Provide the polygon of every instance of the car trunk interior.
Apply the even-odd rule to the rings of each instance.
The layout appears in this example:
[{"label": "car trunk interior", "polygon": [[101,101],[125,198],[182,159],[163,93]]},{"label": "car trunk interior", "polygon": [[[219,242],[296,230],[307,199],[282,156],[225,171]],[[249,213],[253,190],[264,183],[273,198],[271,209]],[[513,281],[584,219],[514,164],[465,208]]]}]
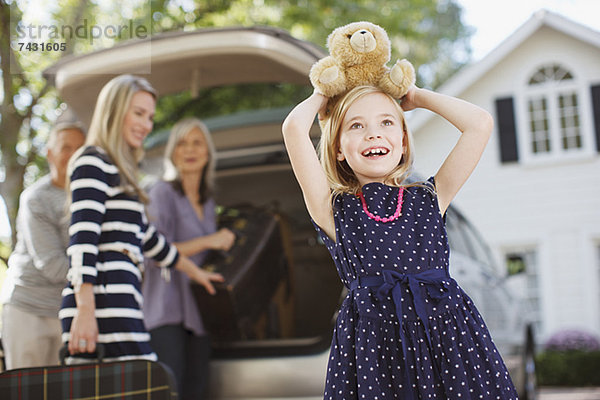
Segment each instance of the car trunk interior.
[{"label": "car trunk interior", "polygon": [[329,252],[318,239],[305,207],[301,191],[289,164],[262,165],[218,171],[216,203],[226,208],[253,210],[257,212],[266,211],[279,217],[282,240],[286,249],[288,274],[283,300],[276,294],[271,304],[275,308],[275,314],[266,310],[268,322],[261,325],[260,319],[266,316],[259,316],[256,323],[257,331],[254,337],[239,338],[232,340],[221,340],[217,337],[213,337],[216,356],[230,354],[233,349],[237,358],[245,353],[252,357],[260,354],[295,353],[322,350],[321,346],[328,346],[331,337],[332,319],[339,304],[342,292],[342,286]]}]

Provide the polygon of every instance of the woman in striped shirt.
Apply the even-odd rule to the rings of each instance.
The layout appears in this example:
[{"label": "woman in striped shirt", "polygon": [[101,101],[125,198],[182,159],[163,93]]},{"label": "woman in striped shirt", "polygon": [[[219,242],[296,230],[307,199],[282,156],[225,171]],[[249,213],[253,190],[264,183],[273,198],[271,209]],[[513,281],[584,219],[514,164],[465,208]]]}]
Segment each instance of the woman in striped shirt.
[{"label": "woman in striped shirt", "polygon": [[92,119],[85,146],[70,161],[71,222],[68,254],[70,262],[68,277],[70,283],[63,291],[63,299],[59,315],[63,329],[63,341],[67,342],[71,356],[68,361],[77,362],[90,357],[96,348],[96,343],[104,343],[106,360],[146,359],[155,360],[156,356],[149,344],[149,335],[143,323],[141,284],[144,257],[153,258],[158,266],[168,275],[168,269],[174,267],[205,287],[208,292],[215,293],[211,281],[223,281],[220,275],[206,272],[182,255],[149,224],[145,212],[146,195],[137,182],[138,164],[143,155],[142,142],[152,129],[157,94],[145,79],[128,75],[121,75],[108,82],[100,92]]}]

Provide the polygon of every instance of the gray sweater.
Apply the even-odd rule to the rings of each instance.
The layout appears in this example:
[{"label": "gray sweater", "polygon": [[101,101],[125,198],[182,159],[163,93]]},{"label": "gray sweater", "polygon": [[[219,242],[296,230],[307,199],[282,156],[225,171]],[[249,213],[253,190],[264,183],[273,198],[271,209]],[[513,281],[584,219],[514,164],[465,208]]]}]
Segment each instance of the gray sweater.
[{"label": "gray sweater", "polygon": [[4,304],[8,303],[18,307],[25,311],[39,316],[58,317],[61,300],[61,293],[67,281],[66,277],[69,266],[67,255],[69,219],[65,211],[66,192],[52,184],[50,175],[46,175],[23,191],[20,198],[20,205],[16,222],[17,244],[8,261],[9,268],[0,296],[0,301]]}]

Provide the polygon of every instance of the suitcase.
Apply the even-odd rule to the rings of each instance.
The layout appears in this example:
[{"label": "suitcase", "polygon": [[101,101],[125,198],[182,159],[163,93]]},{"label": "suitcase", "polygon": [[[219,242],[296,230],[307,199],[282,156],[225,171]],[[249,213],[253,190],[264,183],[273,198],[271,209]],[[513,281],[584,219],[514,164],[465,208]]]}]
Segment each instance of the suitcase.
[{"label": "suitcase", "polygon": [[[281,286],[285,286],[289,295],[289,266],[283,239],[281,217],[274,213],[249,206],[226,209],[219,217],[219,226],[227,227],[236,233],[236,242],[228,252],[211,252],[205,262],[203,268],[221,273],[226,281],[215,285],[216,295],[210,296],[201,285],[192,284],[192,289],[203,319],[206,330],[210,333],[213,344],[218,347],[220,342],[235,340],[264,338],[268,335],[269,325],[278,321],[268,321],[268,315],[273,313],[272,301],[276,291],[281,291]],[[271,331],[279,329],[271,327]]]},{"label": "suitcase", "polygon": [[[171,371],[163,363],[143,360],[134,360],[110,362],[102,362],[100,356],[100,361],[94,363],[14,369],[0,373],[0,400],[68,400],[103,399],[138,400],[146,399],[159,400],[172,400],[177,399],[176,383]],[[61,353],[61,358],[64,362],[64,349]]]}]

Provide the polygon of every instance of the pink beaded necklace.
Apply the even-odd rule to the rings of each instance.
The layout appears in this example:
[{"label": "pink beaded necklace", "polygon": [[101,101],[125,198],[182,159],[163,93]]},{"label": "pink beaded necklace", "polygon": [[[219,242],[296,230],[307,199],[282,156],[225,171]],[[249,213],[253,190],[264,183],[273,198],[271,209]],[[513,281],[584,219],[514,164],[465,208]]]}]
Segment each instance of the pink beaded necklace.
[{"label": "pink beaded necklace", "polygon": [[364,212],[366,213],[368,217],[376,221],[384,223],[390,222],[395,220],[401,215],[401,211],[403,202],[403,195],[404,187],[400,187],[398,195],[398,200],[397,207],[395,212],[392,216],[388,217],[381,217],[372,213],[368,210],[366,202],[362,192],[358,193],[360,198]]}]

